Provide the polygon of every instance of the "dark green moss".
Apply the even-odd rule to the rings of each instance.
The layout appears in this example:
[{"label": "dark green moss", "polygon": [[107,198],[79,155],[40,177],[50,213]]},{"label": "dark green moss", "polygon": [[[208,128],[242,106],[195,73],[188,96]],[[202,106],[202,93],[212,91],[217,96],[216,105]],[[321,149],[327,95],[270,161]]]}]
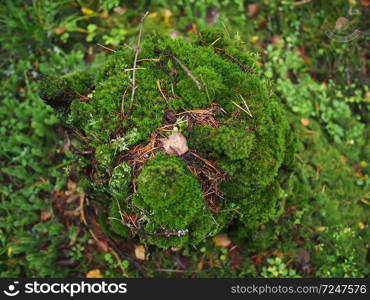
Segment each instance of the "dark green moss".
[{"label": "dark green moss", "polygon": [[67,108],[70,104],[73,99],[76,98],[83,93],[88,91],[92,83],[93,76],[91,70],[87,71],[77,72],[60,77],[54,76],[49,76],[41,81],[40,88],[40,97],[55,109]]}]

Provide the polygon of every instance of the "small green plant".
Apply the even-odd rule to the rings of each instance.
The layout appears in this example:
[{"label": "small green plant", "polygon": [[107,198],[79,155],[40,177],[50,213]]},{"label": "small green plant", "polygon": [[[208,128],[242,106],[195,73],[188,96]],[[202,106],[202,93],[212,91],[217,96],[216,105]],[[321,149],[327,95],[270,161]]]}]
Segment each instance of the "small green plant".
[{"label": "small green plant", "polygon": [[[325,127],[327,132],[337,144],[343,142],[352,143],[362,136],[364,128],[358,117],[353,117],[349,103],[351,98],[346,96],[340,89],[340,87],[331,80],[327,83],[319,83],[312,78],[309,74],[303,72],[307,66],[297,52],[290,48],[289,41],[276,46],[269,45],[267,49],[269,56],[269,60],[266,65],[267,72],[267,76],[271,78],[277,76],[276,88],[286,102],[289,108],[298,115],[302,117],[315,117],[319,119]],[[357,94],[361,93],[358,90]]]},{"label": "small green plant", "polygon": [[75,244],[77,245],[72,246],[70,251],[70,255],[71,259],[78,262],[79,261],[80,261],[83,257],[84,246],[80,244]]},{"label": "small green plant", "polygon": [[[108,278],[123,277],[128,277],[128,272],[129,262],[126,260],[121,261],[117,267],[117,262],[113,255],[110,253],[105,253],[103,257],[106,264],[104,272],[104,277]],[[118,271],[118,267],[119,269],[121,271]]]},{"label": "small green plant", "polygon": [[261,276],[265,278],[299,278],[302,277],[298,275],[295,270],[287,267],[283,260],[279,257],[271,257],[267,259],[267,266],[262,266]]}]

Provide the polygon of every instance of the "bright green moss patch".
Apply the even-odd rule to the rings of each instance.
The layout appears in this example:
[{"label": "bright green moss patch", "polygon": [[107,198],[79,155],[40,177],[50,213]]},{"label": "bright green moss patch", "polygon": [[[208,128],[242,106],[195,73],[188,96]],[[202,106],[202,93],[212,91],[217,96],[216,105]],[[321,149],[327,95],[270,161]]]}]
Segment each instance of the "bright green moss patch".
[{"label": "bright green moss patch", "polygon": [[[81,73],[60,78],[49,78],[44,81],[41,95],[50,104],[63,102],[65,107],[63,117],[73,129],[79,133],[87,147],[94,150],[91,154],[90,178],[93,191],[105,191],[110,209],[109,223],[112,230],[123,236],[137,236],[145,242],[164,248],[196,244],[208,236],[212,236],[237,219],[249,231],[261,224],[278,216],[281,195],[279,183],[279,173],[285,164],[292,166],[294,144],[283,109],[277,97],[269,90],[252,57],[241,46],[229,40],[218,30],[205,32],[195,42],[158,35],[147,36],[142,42],[136,69],[133,69],[134,53],[129,49],[118,51],[109,57],[105,65],[95,70],[94,76]],[[185,137],[190,150],[181,156],[168,154],[163,147],[163,139],[176,132],[181,132]],[[97,197],[93,192],[88,196]]]},{"label": "bright green moss patch", "polygon": [[[193,231],[189,234],[189,227],[196,227],[196,221],[198,216],[203,216],[203,222],[209,230],[212,223],[210,216],[210,212],[206,211],[204,196],[202,194],[200,185],[196,178],[192,175],[181,158],[159,153],[144,166],[138,178],[138,195],[143,201],[137,205],[149,211],[150,219],[144,229],[153,234],[149,234],[149,241],[150,241],[164,248],[175,245],[182,246],[187,242],[191,241],[194,237]],[[172,235],[173,239],[168,239],[165,235]],[[156,237],[155,233],[159,234]]]}]

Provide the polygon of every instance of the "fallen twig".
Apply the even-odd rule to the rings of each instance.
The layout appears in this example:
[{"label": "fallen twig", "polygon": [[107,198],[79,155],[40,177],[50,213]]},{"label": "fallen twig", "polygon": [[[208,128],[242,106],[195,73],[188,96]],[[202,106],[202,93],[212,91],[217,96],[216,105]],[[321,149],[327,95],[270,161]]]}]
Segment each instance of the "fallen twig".
[{"label": "fallen twig", "polygon": [[228,58],[235,63],[237,63],[242,70],[248,73],[254,73],[253,69],[252,69],[237,58],[228,53],[226,50],[221,48],[215,47],[215,51],[220,53],[224,55]]},{"label": "fallen twig", "polygon": [[80,211],[80,217],[82,221],[84,224],[84,225],[88,226],[88,224],[85,217],[84,206],[85,198],[86,196],[84,192],[81,192],[79,193],[80,203],[79,207]]},{"label": "fallen twig", "polygon": [[124,118],[124,100],[128,89],[126,87],[126,89],[122,96],[121,103],[121,109],[120,113],[121,119],[122,121]]},{"label": "fallen twig", "polygon": [[232,103],[244,112],[249,116],[252,118],[252,116],[249,111],[245,109],[235,102],[236,101],[231,100]]},{"label": "fallen twig", "polygon": [[168,105],[168,101],[167,98],[163,92],[161,88],[161,84],[160,80],[157,80],[157,86],[163,98],[166,102]]},{"label": "fallen twig", "polygon": [[186,66],[175,56],[171,53],[166,52],[164,54],[172,58],[175,62],[179,64],[180,66],[184,71],[192,80],[196,85],[200,90],[202,87],[201,83],[200,83]]},{"label": "fallen twig", "polygon": [[149,12],[148,11],[143,14],[143,15],[140,22],[139,33],[137,43],[137,45],[135,49],[135,55],[133,65],[132,81],[132,85],[131,100],[130,105],[131,107],[134,99],[135,93],[136,87],[137,89],[136,82],[136,69],[138,57],[140,51],[140,47],[142,32],[143,25],[145,17],[147,16]]},{"label": "fallen twig", "polygon": [[313,1],[311,0],[300,0],[302,1],[293,2],[293,5],[296,6],[297,6],[311,2]]},{"label": "fallen twig", "polygon": [[240,96],[248,112],[248,114],[252,119],[253,117],[253,116],[250,110],[248,105],[247,105],[246,101],[242,95],[240,93]]},{"label": "fallen twig", "polygon": [[112,52],[116,52],[116,51],[101,44],[97,43],[97,45],[107,50]]},{"label": "fallen twig", "polygon": [[157,268],[159,269],[154,269],[158,272],[165,272],[180,273],[199,273],[199,271],[197,270],[183,270],[169,269],[165,269]]},{"label": "fallen twig", "polygon": [[145,58],[141,59],[138,59],[137,62],[146,61],[153,61],[158,62],[161,60],[158,58]]}]

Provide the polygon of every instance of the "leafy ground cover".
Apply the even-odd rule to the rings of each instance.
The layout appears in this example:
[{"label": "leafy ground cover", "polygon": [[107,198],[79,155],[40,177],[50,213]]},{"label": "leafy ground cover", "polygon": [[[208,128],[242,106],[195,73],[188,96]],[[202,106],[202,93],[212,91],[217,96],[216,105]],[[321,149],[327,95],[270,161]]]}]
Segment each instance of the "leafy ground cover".
[{"label": "leafy ground cover", "polygon": [[[0,276],[55,277],[142,277],[364,277],[369,275],[369,235],[368,226],[369,204],[369,115],[368,64],[367,1],[309,1],[210,1],[177,0],[176,5],[169,1],[43,1],[39,0],[9,1],[0,3],[1,52],[0,159]],[[235,221],[224,227],[221,233],[206,238],[195,246],[187,245],[165,249],[155,246],[143,239],[123,237],[111,230],[108,220],[111,206],[105,190],[98,185],[91,190],[91,181],[82,180],[81,174],[93,174],[88,158],[93,150],[103,164],[106,158],[104,147],[96,151],[97,144],[82,148],[81,142],[86,136],[66,129],[66,120],[43,101],[49,95],[39,93],[46,78],[71,78],[74,74],[87,73],[108,63],[112,52],[123,48],[129,57],[134,55],[142,13],[149,10],[144,24],[142,42],[147,42],[152,31],[193,40],[210,28],[218,28],[230,39],[237,41],[259,66],[267,88],[275,93],[283,106],[296,145],[295,154],[286,169],[278,172],[280,187],[276,218],[258,224],[250,231]],[[130,144],[117,139],[115,146],[120,151]],[[74,86],[82,101],[90,94]],[[260,211],[249,208],[251,215],[255,217]],[[101,90],[102,98],[109,96],[102,85]],[[77,126],[95,128],[91,123]],[[188,76],[184,75],[190,85],[195,84]],[[182,130],[184,124],[178,121],[177,127]],[[76,111],[77,117],[88,110]],[[361,35],[352,38],[356,29]],[[138,180],[145,181],[145,173]],[[151,193],[146,188],[143,194]],[[189,70],[195,72],[196,65]]]}]

